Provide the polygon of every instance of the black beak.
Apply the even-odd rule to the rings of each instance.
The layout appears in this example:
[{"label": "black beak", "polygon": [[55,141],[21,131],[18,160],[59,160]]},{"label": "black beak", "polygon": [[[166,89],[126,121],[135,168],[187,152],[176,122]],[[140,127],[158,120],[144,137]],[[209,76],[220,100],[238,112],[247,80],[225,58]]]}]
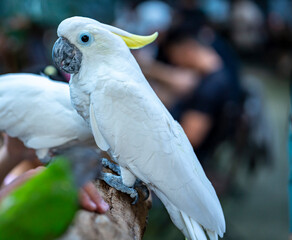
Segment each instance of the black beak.
[{"label": "black beak", "polygon": [[80,50],[75,46],[69,42],[66,38],[62,38],[60,37],[55,43],[52,52],[52,57],[55,65],[61,70],[66,72],[70,74],[78,73],[81,66],[82,58],[82,54]]}]

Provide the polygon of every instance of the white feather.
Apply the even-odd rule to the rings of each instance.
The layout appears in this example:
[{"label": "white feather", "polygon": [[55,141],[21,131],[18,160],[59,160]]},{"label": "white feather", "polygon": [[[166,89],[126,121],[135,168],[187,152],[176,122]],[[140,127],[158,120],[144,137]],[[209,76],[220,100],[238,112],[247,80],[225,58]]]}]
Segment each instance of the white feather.
[{"label": "white feather", "polygon": [[107,142],[105,140],[100,132],[100,131],[96,122],[95,116],[93,112],[93,104],[91,104],[90,107],[90,123],[94,137],[96,143],[99,148],[104,151],[108,151],[109,150],[109,146]]},{"label": "white feather", "polygon": [[89,127],[84,120],[80,117],[72,106],[70,100],[69,88],[68,84],[57,82],[50,80],[46,77],[32,74],[7,74],[0,76],[0,130],[5,132],[12,137],[17,137],[29,148],[37,149],[40,156],[44,157],[48,149],[75,143],[88,142],[92,141],[93,137]]}]

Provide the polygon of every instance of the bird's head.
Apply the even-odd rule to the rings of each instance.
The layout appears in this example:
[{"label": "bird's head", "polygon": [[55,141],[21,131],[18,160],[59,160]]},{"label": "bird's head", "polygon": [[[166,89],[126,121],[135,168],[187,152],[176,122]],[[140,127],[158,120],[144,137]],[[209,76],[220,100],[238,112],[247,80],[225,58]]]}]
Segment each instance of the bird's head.
[{"label": "bird's head", "polygon": [[117,51],[124,48],[137,49],[151,43],[156,39],[158,34],[156,33],[149,36],[141,36],[133,34],[112,26],[104,24],[92,19],[83,17],[72,17],[62,21],[59,26],[57,32],[59,38],[55,43],[52,54],[53,60],[59,69],[71,74],[78,73],[82,62],[85,58],[90,59],[90,57],[98,54],[107,55],[112,54]]}]

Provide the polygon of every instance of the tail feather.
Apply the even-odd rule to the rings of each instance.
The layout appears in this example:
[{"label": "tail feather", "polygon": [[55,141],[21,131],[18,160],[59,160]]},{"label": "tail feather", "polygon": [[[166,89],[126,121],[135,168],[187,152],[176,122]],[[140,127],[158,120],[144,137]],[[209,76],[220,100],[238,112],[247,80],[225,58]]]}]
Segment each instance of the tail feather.
[{"label": "tail feather", "polygon": [[218,240],[218,236],[216,232],[207,230],[207,233],[210,240]]},{"label": "tail feather", "polygon": [[158,196],[165,206],[169,214],[171,219],[178,229],[182,231],[185,236],[188,240],[218,240],[218,233],[215,231],[204,229],[203,226],[193,219],[191,218],[185,213],[174,206],[167,198],[164,194],[156,189],[153,189],[157,196]]},{"label": "tail feather", "polygon": [[183,212],[180,212],[180,213],[182,216],[184,222],[186,226],[190,240],[207,240],[206,234],[205,233],[201,225],[199,224],[188,216]]}]

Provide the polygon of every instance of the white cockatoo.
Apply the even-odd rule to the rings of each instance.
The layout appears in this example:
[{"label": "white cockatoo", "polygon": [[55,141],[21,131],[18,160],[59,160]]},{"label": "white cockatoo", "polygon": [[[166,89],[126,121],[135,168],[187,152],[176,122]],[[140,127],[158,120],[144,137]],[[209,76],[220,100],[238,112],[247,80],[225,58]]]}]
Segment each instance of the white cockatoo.
[{"label": "white cockatoo", "polygon": [[68,84],[59,82],[53,81],[44,76],[32,74],[6,74],[0,76],[0,131],[6,132],[9,136],[18,138],[23,142],[26,147],[35,149],[38,157],[42,159],[47,157],[50,149],[72,146],[83,143],[87,145],[94,141],[92,133],[85,121],[79,115],[71,104]]},{"label": "white cockatoo", "polygon": [[60,22],[57,33],[59,37],[54,46],[53,57],[56,65],[61,69],[71,74],[70,87],[71,100],[76,110],[87,122],[91,127],[97,146],[102,150],[110,152],[114,159],[120,166],[123,183],[128,187],[132,187],[137,177],[149,186],[161,200],[167,209],[173,222],[184,234],[189,239],[207,240],[207,236],[212,240],[223,236],[225,229],[225,222],[223,212],[214,188],[207,178],[181,126],[173,118],[154,92],[143,75],[137,63],[129,49],[139,48],[155,40],[157,33],[146,37],[138,36],[88,18],[80,17],[72,17]]}]

